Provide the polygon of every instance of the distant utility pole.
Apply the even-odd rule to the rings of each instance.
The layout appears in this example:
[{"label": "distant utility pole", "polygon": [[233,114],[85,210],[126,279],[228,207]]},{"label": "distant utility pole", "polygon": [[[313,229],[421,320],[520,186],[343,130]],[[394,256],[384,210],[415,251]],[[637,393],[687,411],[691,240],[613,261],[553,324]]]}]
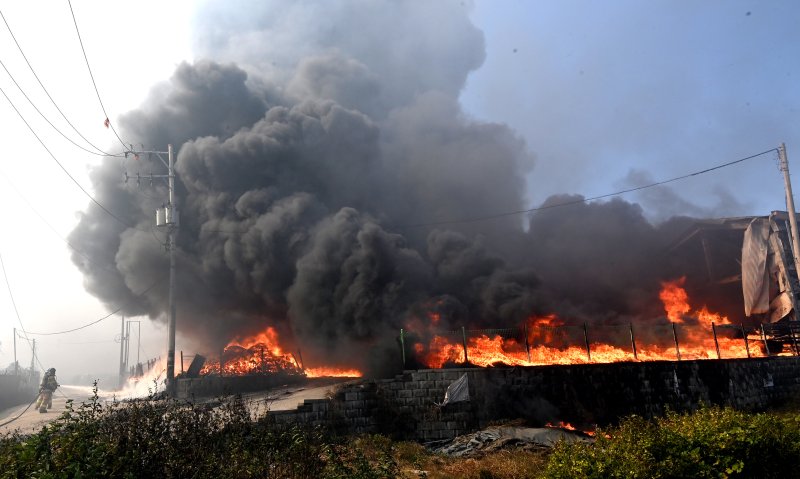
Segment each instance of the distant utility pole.
[{"label": "distant utility pole", "polygon": [[[172,391],[174,384],[176,314],[175,291],[175,252],[179,221],[179,215],[175,200],[175,181],[174,158],[172,145],[168,145],[167,151],[134,151],[132,147],[125,155],[131,154],[137,157],[142,154],[155,155],[168,169],[168,175],[156,175],[150,174],[145,176],[136,174],[138,184],[142,178],[148,179],[152,182],[153,178],[166,178],[168,185],[168,202],[156,211],[156,226],[166,229],[168,236],[166,247],[169,252],[170,262],[169,297],[169,324],[166,379],[168,391]],[[162,155],[167,155],[169,160],[165,161]],[[129,178],[126,172],[125,177],[126,183]]]},{"label": "distant utility pole", "polygon": [[14,328],[13,331],[13,336],[14,358],[14,364],[15,376],[19,376],[19,367],[17,359],[17,335],[16,328]]},{"label": "distant utility pole", "polygon": [[787,209],[789,214],[792,242],[792,249],[796,271],[800,276],[800,233],[798,233],[798,228],[796,216],[792,188],[791,184],[787,157],[785,143],[782,143],[778,149],[780,164],[780,168],[784,177]]},{"label": "distant utility pole", "polygon": [[120,347],[119,377],[119,388],[122,389],[126,380],[125,375],[126,368],[125,359],[125,345],[126,341],[125,328],[125,317],[122,315],[121,322]]}]

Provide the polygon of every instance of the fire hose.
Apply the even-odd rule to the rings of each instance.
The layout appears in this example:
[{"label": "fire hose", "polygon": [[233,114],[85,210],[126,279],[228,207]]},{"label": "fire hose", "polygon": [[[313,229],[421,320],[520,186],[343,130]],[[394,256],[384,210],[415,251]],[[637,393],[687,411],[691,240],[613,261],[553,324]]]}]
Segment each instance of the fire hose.
[{"label": "fire hose", "polygon": [[[35,403],[39,396],[39,394],[37,394],[32,401],[28,404],[26,408],[22,411],[15,417],[2,423],[0,423],[0,427],[6,426],[6,425],[11,423],[17,420]],[[61,395],[66,399],[68,399],[67,396],[60,392]]]},{"label": "fire hose", "polygon": [[2,427],[15,421],[21,417],[34,403],[38,398],[38,394],[27,406],[26,408],[15,417],[9,420],[2,423],[0,423],[0,427]]}]

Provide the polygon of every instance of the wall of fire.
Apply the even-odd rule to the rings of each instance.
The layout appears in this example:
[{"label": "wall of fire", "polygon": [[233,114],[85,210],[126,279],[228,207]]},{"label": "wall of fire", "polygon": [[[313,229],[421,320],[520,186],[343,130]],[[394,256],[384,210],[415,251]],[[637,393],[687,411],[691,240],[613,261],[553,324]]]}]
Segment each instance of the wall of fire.
[{"label": "wall of fire", "polygon": [[[747,410],[759,410],[800,397],[800,359],[792,357],[741,360],[623,363],[507,368],[487,368],[408,371],[391,379],[367,381],[340,389],[331,400],[308,400],[296,410],[270,413],[278,424],[296,422],[334,427],[348,432],[380,432],[402,437],[426,441],[451,438],[500,420],[522,418],[532,425],[567,422],[579,427],[613,424],[619,417],[634,414],[650,417],[663,414],[667,408],[680,411],[698,408],[702,403],[728,405]],[[471,401],[438,407],[448,386],[464,374],[468,376]]]}]

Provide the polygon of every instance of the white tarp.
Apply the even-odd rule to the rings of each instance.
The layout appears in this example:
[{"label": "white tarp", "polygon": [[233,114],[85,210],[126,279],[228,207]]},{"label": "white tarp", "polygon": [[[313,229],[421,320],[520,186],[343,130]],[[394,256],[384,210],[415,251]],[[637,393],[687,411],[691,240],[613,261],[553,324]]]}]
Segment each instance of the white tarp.
[{"label": "white tarp", "polygon": [[452,403],[462,402],[471,400],[469,399],[468,378],[466,372],[461,377],[453,382],[447,389],[445,393],[444,400],[441,405],[442,406]]},{"label": "white tarp", "polygon": [[769,272],[767,266],[768,243],[770,231],[769,219],[756,218],[749,225],[745,232],[742,250],[742,281],[745,315],[749,317],[753,314],[759,314],[768,313],[770,309],[769,292]]}]

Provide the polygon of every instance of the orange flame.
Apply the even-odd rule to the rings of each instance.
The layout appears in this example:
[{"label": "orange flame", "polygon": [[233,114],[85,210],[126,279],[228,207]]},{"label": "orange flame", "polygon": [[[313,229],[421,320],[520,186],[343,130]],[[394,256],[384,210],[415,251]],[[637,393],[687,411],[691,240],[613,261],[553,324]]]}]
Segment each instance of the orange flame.
[{"label": "orange flame", "polygon": [[573,426],[567,422],[559,421],[557,425],[549,422],[545,424],[545,427],[550,428],[558,428],[567,430],[572,431],[576,431],[581,432],[589,436],[595,436],[595,431],[591,430],[582,430],[577,428]]},{"label": "orange flame", "polygon": [[668,319],[672,322],[679,323],[683,323],[683,316],[688,313],[691,309],[688,302],[688,295],[683,287],[686,278],[682,277],[678,279],[670,282],[662,282],[662,289],[659,294],[659,298],[663,303]]},{"label": "orange flame", "polygon": [[255,335],[231,341],[222,351],[223,362],[221,367],[219,359],[208,360],[201,371],[202,375],[217,373],[225,375],[240,375],[282,372],[293,374],[304,374],[308,377],[361,377],[362,373],[355,369],[330,367],[308,368],[304,370],[293,355],[284,351],[280,344],[277,331],[272,327],[267,327],[265,330]]},{"label": "orange flame", "polygon": [[[591,329],[584,335],[583,326],[570,325],[555,315],[533,316],[526,322],[527,338],[505,338],[498,334],[491,335],[483,334],[467,338],[466,342],[439,334],[433,334],[428,344],[416,343],[413,347],[416,357],[430,368],[441,368],[448,364],[471,364],[484,367],[500,364],[515,366],[622,362],[635,360],[646,361],[679,359],[716,359],[718,355],[724,358],[743,358],[748,356],[748,348],[739,328],[724,327],[732,324],[727,317],[709,311],[706,307],[693,311],[683,285],[685,278],[662,283],[661,299],[669,319],[674,322],[678,343],[677,349],[670,323],[651,324],[649,328],[643,328],[640,337],[636,338],[636,354],[633,350],[633,326],[617,325],[617,336],[624,339],[614,344],[591,340]],[[749,356],[764,356],[759,347],[750,347]],[[712,321],[717,327],[716,344],[711,326]],[[612,327],[605,327],[605,331],[610,331]]]},{"label": "orange flame", "polygon": [[318,368],[308,368],[304,370],[306,376],[310,378],[323,377],[334,377],[351,378],[362,377],[363,373],[356,369],[331,368],[327,367],[320,367]]}]

